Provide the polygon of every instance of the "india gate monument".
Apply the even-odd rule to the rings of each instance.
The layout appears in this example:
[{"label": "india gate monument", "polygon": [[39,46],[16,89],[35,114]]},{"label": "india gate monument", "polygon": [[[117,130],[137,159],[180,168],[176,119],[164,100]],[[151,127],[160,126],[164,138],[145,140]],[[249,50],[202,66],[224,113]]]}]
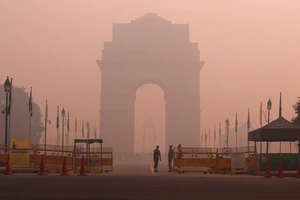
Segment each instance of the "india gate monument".
[{"label": "india gate monument", "polygon": [[166,146],[171,145],[176,146],[181,143],[182,146],[199,147],[200,141],[200,84],[199,79],[200,71],[204,64],[200,59],[198,44],[189,41],[189,24],[175,24],[162,18],[155,14],[150,13],[128,23],[113,23],[112,41],[104,43],[104,48],[102,52],[102,60],[98,60],[97,62],[101,70],[101,99],[100,122],[100,130],[105,145],[113,147],[115,152],[119,152],[134,153],[134,120],[136,93],[139,87],[145,84],[155,84],[162,88],[165,94],[166,130]]}]

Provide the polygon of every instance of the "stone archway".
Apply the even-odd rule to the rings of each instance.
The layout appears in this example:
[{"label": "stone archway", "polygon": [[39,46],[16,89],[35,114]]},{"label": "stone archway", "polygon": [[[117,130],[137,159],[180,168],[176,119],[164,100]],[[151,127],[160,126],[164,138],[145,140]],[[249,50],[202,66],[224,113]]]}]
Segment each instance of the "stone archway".
[{"label": "stone archway", "polygon": [[151,83],[159,86],[165,91],[166,111],[166,143],[176,145],[180,143],[184,146],[199,146],[200,142],[200,108],[199,79],[200,71],[204,63],[200,58],[197,43],[189,43],[189,24],[173,24],[169,21],[163,19],[155,14],[147,14],[142,17],[129,23],[113,23],[113,36],[111,42],[105,42],[102,54],[102,60],[97,61],[102,73],[101,83],[102,85],[100,117],[100,131],[106,145],[112,146],[116,152],[126,152],[130,153],[134,151],[134,107],[136,90],[143,84]]}]

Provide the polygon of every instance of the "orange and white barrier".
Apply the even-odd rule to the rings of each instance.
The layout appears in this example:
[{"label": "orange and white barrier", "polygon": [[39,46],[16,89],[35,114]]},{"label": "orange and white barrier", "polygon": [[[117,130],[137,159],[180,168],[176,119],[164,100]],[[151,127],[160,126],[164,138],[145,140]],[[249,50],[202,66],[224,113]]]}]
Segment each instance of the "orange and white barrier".
[{"label": "orange and white barrier", "polygon": [[[82,154],[86,161],[86,166],[89,167],[89,172],[108,172],[113,171],[113,148],[103,147],[102,149],[102,153],[100,148],[90,148],[88,153],[85,152],[85,148],[75,150],[79,150],[74,152],[74,147],[65,147],[62,153],[61,148],[53,145],[48,145],[45,152],[44,146],[40,145],[41,146],[32,146],[36,148],[31,148],[27,168],[33,169],[39,169],[41,164],[41,159],[43,155],[43,162],[44,160],[45,169],[48,173],[52,171],[59,173],[61,172],[64,161],[64,156],[66,159],[66,165],[67,171],[79,171],[81,164]],[[4,154],[4,148],[0,148],[0,163],[5,166],[9,153]],[[12,169],[15,165],[12,159]],[[89,155],[89,159],[87,159],[87,155]],[[10,149],[7,150],[10,152]]]},{"label": "orange and white barrier", "polygon": [[210,148],[194,148],[182,147],[181,150],[174,148],[173,166],[173,170],[180,173],[189,172],[219,173],[224,172],[243,173],[247,171],[250,171],[256,168],[257,164],[256,153],[254,152],[244,152],[238,153],[244,156],[244,160],[238,159],[236,158],[235,153],[230,151],[226,151],[222,152],[222,150]]}]

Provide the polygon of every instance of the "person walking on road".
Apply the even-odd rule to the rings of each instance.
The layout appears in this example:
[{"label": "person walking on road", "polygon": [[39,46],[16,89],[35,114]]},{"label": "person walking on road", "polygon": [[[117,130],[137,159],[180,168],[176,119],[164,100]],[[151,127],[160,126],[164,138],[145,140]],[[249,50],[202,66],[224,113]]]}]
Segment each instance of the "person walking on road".
[{"label": "person walking on road", "polygon": [[173,151],[172,145],[169,146],[168,157],[168,163],[169,171],[167,172],[172,172],[172,162],[174,154],[174,149]]},{"label": "person walking on road", "polygon": [[158,172],[157,168],[158,166],[158,162],[161,161],[162,161],[161,156],[160,149],[159,151],[159,146],[157,145],[155,150],[154,151],[153,155],[154,167],[154,171],[157,172]]}]

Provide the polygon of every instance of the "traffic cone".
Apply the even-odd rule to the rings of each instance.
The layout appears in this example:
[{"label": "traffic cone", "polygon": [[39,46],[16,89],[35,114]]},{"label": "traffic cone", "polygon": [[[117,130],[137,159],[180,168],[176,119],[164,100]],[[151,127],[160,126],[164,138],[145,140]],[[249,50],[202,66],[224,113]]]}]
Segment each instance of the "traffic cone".
[{"label": "traffic cone", "polygon": [[68,176],[69,174],[68,173],[66,161],[66,157],[64,157],[63,162],[62,171],[61,175],[64,176]]},{"label": "traffic cone", "polygon": [[6,171],[5,169],[4,175],[12,175],[11,168],[10,155],[8,155],[7,160],[6,167]]},{"label": "traffic cone", "polygon": [[86,176],[87,174],[86,173],[85,166],[84,155],[82,154],[81,165],[81,167],[80,171],[79,176]]},{"label": "traffic cone", "polygon": [[47,175],[45,169],[45,167],[43,155],[42,156],[41,158],[40,171],[38,175]]},{"label": "traffic cone", "polygon": [[300,179],[300,159],[298,162],[298,170],[296,178]]},{"label": "traffic cone", "polygon": [[270,171],[270,161],[268,156],[266,165],[266,169],[265,173],[264,178],[272,178]]},{"label": "traffic cone", "polygon": [[283,174],[283,169],[282,162],[282,158],[280,158],[278,172],[277,178],[285,178]]}]

